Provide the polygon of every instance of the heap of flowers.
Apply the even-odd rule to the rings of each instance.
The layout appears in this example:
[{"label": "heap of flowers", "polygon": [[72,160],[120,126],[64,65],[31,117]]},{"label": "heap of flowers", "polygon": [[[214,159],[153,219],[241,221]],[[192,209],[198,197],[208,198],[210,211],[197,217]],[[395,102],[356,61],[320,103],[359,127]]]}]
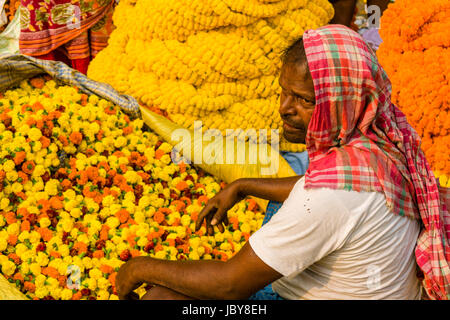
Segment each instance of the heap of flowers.
[{"label": "heap of flowers", "polygon": [[143,130],[142,119],[132,120],[115,105],[94,95],[87,96],[73,87],[57,84],[54,80],[37,78],[30,81],[23,81],[18,88],[6,91],[0,98],[0,273],[31,299],[116,299],[115,277],[120,265],[133,257],[147,255],[162,259],[180,260],[187,259],[229,259],[240,249],[252,233],[260,227],[263,217],[254,200],[246,199],[235,205],[228,213],[230,224],[222,234],[216,230],[214,237],[206,235],[204,226],[195,233],[195,223],[205,203],[223,187],[223,183],[187,164],[173,164],[170,155],[172,147],[152,132]]},{"label": "heap of flowers", "polygon": [[419,0],[399,0],[392,3],[382,16],[380,34],[384,41],[377,52],[380,62],[385,69],[392,82],[392,100],[406,115],[411,125],[415,128],[422,139],[422,148],[435,174],[439,177],[441,185],[450,187],[450,131],[450,77],[450,37],[447,31],[450,27],[450,1],[432,0],[426,2]]},{"label": "heap of flowers", "polygon": [[[169,0],[124,0],[115,8],[114,21],[116,28],[111,35],[108,46],[90,64],[88,75],[92,79],[110,84],[118,91],[133,96],[144,105],[155,106],[167,111],[173,121],[182,126],[192,129],[196,120],[202,120],[204,130],[212,128],[221,130],[225,136],[226,129],[283,129],[278,110],[280,89],[278,82],[278,75],[281,64],[280,54],[293,40],[297,40],[305,30],[325,25],[334,14],[332,5],[326,0],[251,0]],[[305,145],[291,144],[281,137],[280,150],[304,151]]]}]

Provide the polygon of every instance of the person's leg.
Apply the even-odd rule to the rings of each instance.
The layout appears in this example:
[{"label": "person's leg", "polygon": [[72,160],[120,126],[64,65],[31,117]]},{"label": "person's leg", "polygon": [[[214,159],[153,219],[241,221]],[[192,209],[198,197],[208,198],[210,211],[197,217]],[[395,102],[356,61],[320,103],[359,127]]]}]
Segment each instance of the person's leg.
[{"label": "person's leg", "polygon": [[156,285],[149,289],[145,295],[140,299],[143,300],[194,300],[194,298],[185,295],[177,292],[168,288]]},{"label": "person's leg", "polygon": [[88,32],[86,30],[77,37],[70,41],[65,44],[64,47],[66,54],[72,65],[72,68],[86,75],[90,59],[90,53],[88,36]]},{"label": "person's leg", "polygon": [[37,56],[34,56],[35,58],[43,60],[54,60],[52,61],[56,60],[54,51],[53,51],[49,52],[49,53]]}]

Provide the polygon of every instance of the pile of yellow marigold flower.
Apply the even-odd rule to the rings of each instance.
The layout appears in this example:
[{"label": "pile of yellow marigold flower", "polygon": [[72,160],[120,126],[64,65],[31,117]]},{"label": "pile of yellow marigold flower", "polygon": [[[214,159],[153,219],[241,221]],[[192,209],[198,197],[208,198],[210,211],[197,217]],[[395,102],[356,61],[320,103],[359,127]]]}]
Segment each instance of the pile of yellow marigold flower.
[{"label": "pile of yellow marigold flower", "polygon": [[[187,128],[193,128],[194,120],[202,120],[204,130],[211,128],[220,129],[225,136],[225,129],[282,129],[282,122],[278,111],[280,88],[278,82],[278,75],[281,64],[280,55],[289,44],[300,37],[306,29],[315,28],[327,24],[334,14],[333,7],[327,0],[122,0],[117,6],[113,17],[116,28],[111,35],[107,46],[90,64],[88,75],[92,79],[110,84],[118,91],[135,97],[142,105],[155,106],[167,111],[173,121]],[[281,137],[280,150],[303,151],[305,145],[291,144]]]},{"label": "pile of yellow marigold flower", "polygon": [[[162,141],[154,133],[142,130],[143,123],[141,119],[132,120],[110,102],[93,95],[87,96],[73,87],[58,84],[53,80],[32,79],[21,83],[19,87],[0,94],[0,272],[30,299],[117,299],[115,288],[115,277],[120,265],[132,257],[146,255],[163,259],[214,259],[227,260],[235,254],[262,223],[263,217],[254,200],[247,199],[235,205],[228,213],[230,224],[223,233],[216,232],[214,236],[205,235],[205,226],[195,233],[195,222],[204,204],[224,186],[212,177],[186,164],[175,165],[170,158],[172,146]],[[75,266],[79,272],[80,287],[68,286],[77,282],[71,277]],[[141,294],[146,290],[141,287]]]},{"label": "pile of yellow marigold flower", "polygon": [[417,131],[422,138],[422,148],[435,174],[439,177],[441,185],[450,187],[450,159],[449,155],[450,145],[450,118],[449,114],[450,104],[450,36],[448,32],[450,25],[450,1],[434,0],[425,1],[419,0],[399,0],[392,3],[382,16],[380,32],[383,42],[377,53],[381,63],[385,69],[392,82],[392,100],[406,115],[410,123]]}]

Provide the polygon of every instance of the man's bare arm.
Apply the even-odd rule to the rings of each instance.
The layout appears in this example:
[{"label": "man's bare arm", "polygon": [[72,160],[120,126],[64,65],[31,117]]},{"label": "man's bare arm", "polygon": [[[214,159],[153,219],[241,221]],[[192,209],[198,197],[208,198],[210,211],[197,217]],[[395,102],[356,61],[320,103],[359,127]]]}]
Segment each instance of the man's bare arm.
[{"label": "man's bare arm", "polygon": [[260,198],[279,202],[283,202],[286,200],[294,186],[301,176],[294,176],[283,178],[245,178],[236,180],[227,186],[214,197],[210,199],[199,215],[196,224],[196,230],[199,230],[204,220],[206,220],[206,228],[209,235],[213,235],[213,226],[217,225],[221,233],[225,230],[221,223],[228,224],[227,217],[227,211],[233,207],[237,202],[248,196],[254,196]]},{"label": "man's bare arm", "polygon": [[223,299],[227,300],[246,299],[252,294],[283,276],[264,263],[255,253],[248,242],[243,247],[233,258],[226,262],[218,261],[173,261],[161,260],[148,257],[136,257],[121,266],[116,278],[116,288],[121,299],[129,299],[131,292],[143,283],[156,285],[168,288],[183,295],[197,299]]},{"label": "man's bare arm", "polygon": [[302,176],[291,176],[293,177],[279,178],[244,178],[238,180],[239,192],[242,197],[248,196],[252,196],[268,200],[279,202],[283,202],[286,200],[294,186],[297,182]]}]

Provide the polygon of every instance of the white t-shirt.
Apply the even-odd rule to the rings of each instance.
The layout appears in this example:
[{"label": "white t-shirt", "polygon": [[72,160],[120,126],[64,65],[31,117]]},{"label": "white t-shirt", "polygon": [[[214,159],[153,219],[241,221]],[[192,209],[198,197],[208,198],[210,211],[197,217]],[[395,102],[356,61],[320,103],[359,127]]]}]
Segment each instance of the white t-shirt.
[{"label": "white t-shirt", "polygon": [[273,283],[273,290],[286,299],[421,299],[421,287],[416,275],[416,265],[414,251],[420,228],[419,223],[415,220],[395,215],[388,210],[383,194],[376,192],[359,192],[324,188],[304,190],[304,178],[300,178],[281,208],[267,224],[263,226],[250,237],[249,242],[255,253],[269,266],[285,276]]}]

